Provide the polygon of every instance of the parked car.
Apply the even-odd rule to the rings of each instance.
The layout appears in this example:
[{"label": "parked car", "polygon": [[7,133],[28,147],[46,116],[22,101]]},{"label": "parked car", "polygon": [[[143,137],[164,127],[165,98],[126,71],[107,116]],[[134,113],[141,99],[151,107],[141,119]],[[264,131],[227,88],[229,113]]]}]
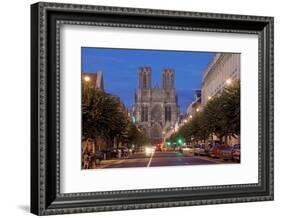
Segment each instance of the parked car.
[{"label": "parked car", "polygon": [[118,156],[118,149],[117,148],[113,148],[111,151],[112,154],[111,155],[112,158],[117,158]]},{"label": "parked car", "polygon": [[208,155],[211,157],[215,158],[219,158],[220,157],[221,149],[222,149],[220,145],[217,143],[215,143],[211,148],[209,151]]},{"label": "parked car", "polygon": [[207,150],[207,146],[205,144],[201,144],[199,151],[199,155],[207,155],[208,154],[206,148]]},{"label": "parked car", "polygon": [[196,144],[194,147],[194,155],[199,155],[200,145],[201,144]]},{"label": "parked car", "polygon": [[129,154],[129,149],[127,147],[123,146],[121,148],[120,146],[122,157],[127,157]]},{"label": "parked car", "polygon": [[233,155],[233,147],[231,146],[226,146],[228,147],[223,147],[225,148],[221,149],[220,155],[220,158],[224,160],[232,160],[233,158],[232,153]]},{"label": "parked car", "polygon": [[164,146],[162,149],[163,153],[164,152],[168,151],[168,148]]},{"label": "parked car", "polygon": [[145,148],[145,152],[146,156],[148,156],[152,155],[155,151],[155,147],[153,146],[148,146]]},{"label": "parked car", "polygon": [[236,144],[233,146],[232,155],[233,160],[238,161],[236,162],[240,162],[240,144]]},{"label": "parked car", "polygon": [[188,151],[189,150],[186,145],[182,146],[181,145],[181,149],[184,153],[184,151]]},{"label": "parked car", "polygon": [[207,143],[209,144],[206,144],[205,149],[206,154],[208,155],[211,148],[212,148],[212,144],[211,143]]},{"label": "parked car", "polygon": [[157,144],[155,147],[155,151],[157,151],[161,152],[162,150],[162,145],[161,144]]},{"label": "parked car", "polygon": [[195,145],[194,151],[194,155],[207,155],[207,151],[206,150],[207,146],[204,144],[197,144],[199,145]]},{"label": "parked car", "polygon": [[98,151],[94,153],[92,157],[92,160],[96,163],[94,164],[99,165],[104,158],[104,153],[102,151]]}]

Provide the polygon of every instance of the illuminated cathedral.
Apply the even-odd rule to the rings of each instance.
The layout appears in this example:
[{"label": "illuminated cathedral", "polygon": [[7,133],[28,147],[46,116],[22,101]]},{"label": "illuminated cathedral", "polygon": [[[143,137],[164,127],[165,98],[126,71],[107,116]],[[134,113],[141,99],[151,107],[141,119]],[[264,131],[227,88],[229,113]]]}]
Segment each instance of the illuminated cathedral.
[{"label": "illuminated cathedral", "polygon": [[133,107],[133,112],[135,119],[136,125],[140,128],[145,129],[150,139],[152,144],[162,143],[164,138],[165,132],[169,131],[169,129],[173,127],[178,120],[179,114],[179,108],[178,104],[176,91],[174,87],[174,78],[175,74],[174,69],[163,69],[162,74],[162,87],[156,86],[151,87],[151,79],[152,71],[150,67],[140,67],[138,71],[138,86],[137,90],[135,94],[135,103]]}]

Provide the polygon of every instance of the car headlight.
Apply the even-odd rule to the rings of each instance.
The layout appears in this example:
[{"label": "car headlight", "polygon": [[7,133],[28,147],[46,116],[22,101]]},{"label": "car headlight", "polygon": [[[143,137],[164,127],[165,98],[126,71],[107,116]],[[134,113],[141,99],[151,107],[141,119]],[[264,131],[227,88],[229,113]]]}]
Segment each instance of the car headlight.
[{"label": "car headlight", "polygon": [[151,152],[151,148],[147,147],[145,149],[145,153],[148,154],[152,153]]}]

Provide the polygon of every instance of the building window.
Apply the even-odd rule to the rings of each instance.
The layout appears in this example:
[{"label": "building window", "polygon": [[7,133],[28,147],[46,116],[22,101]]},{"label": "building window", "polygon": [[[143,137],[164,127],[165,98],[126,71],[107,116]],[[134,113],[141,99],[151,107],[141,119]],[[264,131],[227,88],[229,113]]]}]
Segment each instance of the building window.
[{"label": "building window", "polygon": [[141,109],[141,122],[145,121],[144,120],[144,106],[142,106]]},{"label": "building window", "polygon": [[148,107],[146,106],[142,106],[141,109],[141,122],[147,122],[148,120]]},{"label": "building window", "polygon": [[145,115],[144,119],[145,117],[145,122],[149,121],[148,120],[148,108],[149,107],[145,106]]},{"label": "building window", "polygon": [[171,88],[170,85],[170,78],[169,75],[166,79],[166,87],[167,89]]},{"label": "building window", "polygon": [[143,77],[143,88],[146,89],[147,87],[147,76],[145,74]]},{"label": "building window", "polygon": [[165,122],[167,122],[171,121],[171,107],[170,106],[166,106],[165,109]]}]

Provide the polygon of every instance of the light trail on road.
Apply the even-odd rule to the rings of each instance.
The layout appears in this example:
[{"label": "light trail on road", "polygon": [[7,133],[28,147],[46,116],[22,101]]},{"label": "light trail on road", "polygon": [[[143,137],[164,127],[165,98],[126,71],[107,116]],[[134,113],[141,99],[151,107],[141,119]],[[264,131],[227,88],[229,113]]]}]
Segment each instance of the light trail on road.
[{"label": "light trail on road", "polygon": [[155,152],[152,152],[151,156],[147,165],[147,167],[150,167],[151,162]]},{"label": "light trail on road", "polygon": [[122,159],[117,159],[107,160],[101,161],[101,165],[96,166],[96,169],[125,168],[129,168],[150,167],[154,167],[177,166],[187,166],[202,165],[225,164],[238,164],[232,161],[224,161],[220,159],[215,159],[205,156],[192,156],[188,155],[175,151],[171,151],[169,152],[155,152],[151,153],[151,156],[147,156],[144,152],[131,155],[132,156]]}]

